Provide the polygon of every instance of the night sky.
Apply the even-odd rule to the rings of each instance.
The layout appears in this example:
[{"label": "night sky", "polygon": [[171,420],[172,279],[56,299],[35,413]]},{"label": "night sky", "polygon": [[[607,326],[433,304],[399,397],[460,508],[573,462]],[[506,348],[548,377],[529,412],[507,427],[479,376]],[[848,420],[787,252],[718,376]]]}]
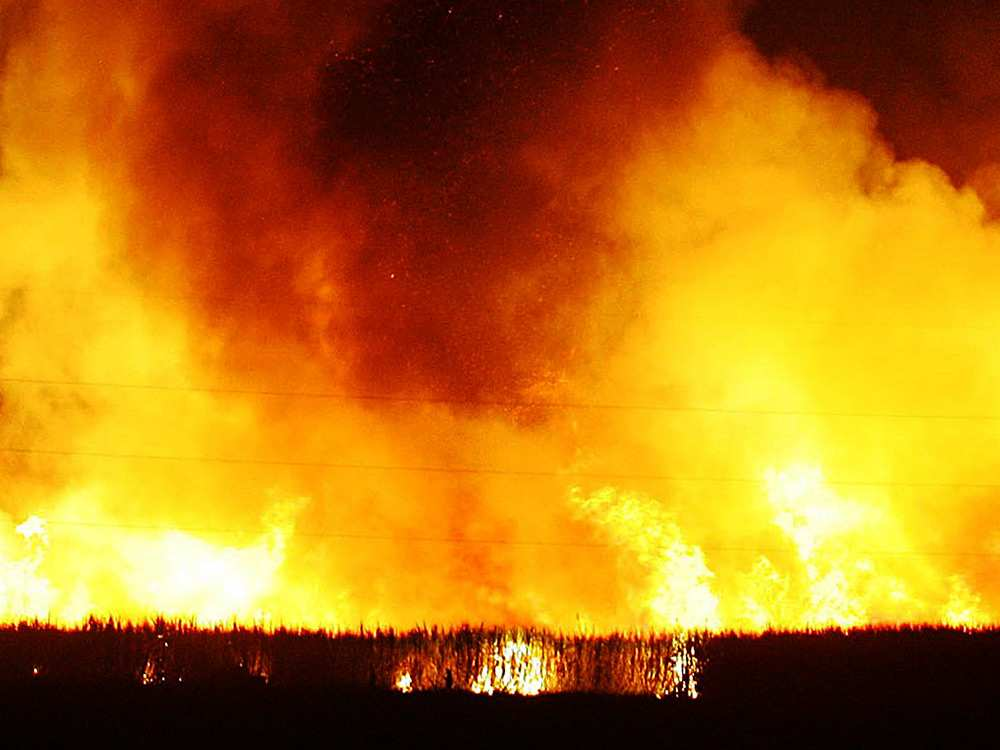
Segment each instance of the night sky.
[{"label": "night sky", "polygon": [[959,185],[972,181],[982,191],[996,211],[996,189],[977,178],[977,171],[1000,160],[1000,136],[995,126],[1000,110],[1000,4],[978,0],[917,0],[913,2],[872,2],[849,0],[840,3],[785,0],[768,0],[753,4],[740,25],[761,51],[773,58],[788,57],[816,71],[829,85],[853,91],[865,97],[879,114],[879,131],[889,140],[900,159],[922,158],[940,166]]}]

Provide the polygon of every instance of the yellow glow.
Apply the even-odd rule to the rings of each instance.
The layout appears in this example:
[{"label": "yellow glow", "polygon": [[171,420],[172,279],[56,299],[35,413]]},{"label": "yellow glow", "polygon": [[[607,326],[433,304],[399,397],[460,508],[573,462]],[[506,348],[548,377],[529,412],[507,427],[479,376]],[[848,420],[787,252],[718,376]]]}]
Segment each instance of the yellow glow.
[{"label": "yellow glow", "polygon": [[[488,289],[504,305],[505,346],[524,382],[502,384],[503,399],[481,403],[464,392],[445,404],[420,378],[391,394],[358,383],[356,343],[395,347],[394,331],[369,330],[350,304],[351,267],[371,242],[388,244],[378,210],[334,227],[343,207],[324,193],[295,216],[267,220],[276,185],[309,183],[270,129],[247,160],[246,209],[215,205],[198,191],[206,176],[166,174],[155,122],[142,119],[147,83],[174,66],[173,43],[139,11],[96,23],[90,3],[42,3],[37,27],[7,48],[0,94],[0,446],[4,484],[0,523],[0,622],[35,619],[78,625],[90,615],[318,627],[485,623],[588,631],[801,628],[911,622],[973,627],[997,621],[1000,591],[993,568],[1000,544],[995,515],[1000,367],[998,295],[1000,232],[971,190],[956,189],[933,164],[895,160],[864,101],[810,82],[790,68],[769,66],[737,38],[720,43],[682,99],[616,137],[599,180],[570,164],[580,144],[546,163],[547,144],[528,144],[534,179],[554,181],[552,195],[585,204],[600,262],[566,268],[576,252],[552,232],[552,268],[522,270]],[[529,640],[513,639],[485,653],[473,687],[483,692],[543,693],[554,679],[550,657]],[[234,226],[251,214],[262,223],[236,255],[282,291],[213,288],[213,270]],[[427,348],[475,380],[487,374],[481,340],[471,334],[459,355],[431,340]],[[568,355],[550,360],[543,342],[523,353],[540,310],[558,320]],[[240,118],[220,103],[210,128],[223,157]],[[660,688],[691,668],[681,656],[655,673]],[[465,331],[447,293],[434,288],[441,318]],[[188,185],[149,210],[158,178]],[[441,684],[413,669],[400,672],[397,689]],[[571,279],[563,298],[549,291],[548,276]],[[509,258],[511,239],[498,232],[496,257]]]},{"label": "yellow glow", "polygon": [[470,686],[471,692],[492,695],[497,692],[501,693],[525,695],[536,695],[546,690],[547,680],[546,660],[541,644],[509,639],[490,648],[483,655],[483,661],[480,671]]},{"label": "yellow glow", "polygon": [[404,671],[399,674],[395,682],[395,687],[399,692],[406,693],[412,692],[412,677],[408,671]]}]

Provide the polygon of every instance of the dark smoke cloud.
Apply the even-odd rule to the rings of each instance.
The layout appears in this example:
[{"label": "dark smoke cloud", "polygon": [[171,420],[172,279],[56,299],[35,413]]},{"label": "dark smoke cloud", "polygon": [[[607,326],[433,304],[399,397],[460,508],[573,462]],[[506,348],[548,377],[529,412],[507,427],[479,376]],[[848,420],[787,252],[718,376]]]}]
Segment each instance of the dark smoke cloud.
[{"label": "dark smoke cloud", "polygon": [[38,9],[37,4],[34,0],[4,0],[0,5],[0,77],[5,71],[9,53],[12,46],[26,34],[30,31]]},{"label": "dark smoke cloud", "polygon": [[[346,371],[353,387],[372,392],[402,392],[470,400],[513,397],[552,384],[597,354],[583,346],[576,329],[596,293],[623,284],[629,250],[602,219],[615,173],[637,123],[677,106],[728,20],[714,5],[491,2],[401,2],[365,8],[366,25],[345,27],[363,7],[315,10],[315,4],[265,5],[225,4],[171,12],[159,22],[173,49],[156,70],[147,96],[132,116],[134,129],[126,149],[138,194],[133,216],[133,263],[154,284],[179,267],[189,295],[200,299],[204,321],[235,343],[272,336],[295,338]],[[612,319],[597,347],[613,342],[617,323]]]},{"label": "dark smoke cloud", "polygon": [[831,85],[862,93],[879,114],[879,127],[902,159],[922,158],[942,167],[957,184],[973,183],[995,215],[1000,213],[1000,127],[1000,75],[1000,4],[978,0],[912,0],[892,2],[844,1],[759,0],[745,16],[743,28],[767,56],[791,56],[819,70]]},{"label": "dark smoke cloud", "polygon": [[[3,81],[7,69],[9,54],[13,46],[29,32],[33,26],[37,11],[37,3],[29,0],[2,0],[0,4],[0,82]],[[0,141],[0,177],[4,172],[3,149],[2,138]]]}]

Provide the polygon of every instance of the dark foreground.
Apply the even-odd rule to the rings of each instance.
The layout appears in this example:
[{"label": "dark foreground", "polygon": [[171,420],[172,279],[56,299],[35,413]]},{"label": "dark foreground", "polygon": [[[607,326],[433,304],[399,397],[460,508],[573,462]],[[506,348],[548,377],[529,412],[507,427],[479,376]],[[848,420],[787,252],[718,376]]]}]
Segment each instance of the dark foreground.
[{"label": "dark foreground", "polygon": [[995,746],[996,693],[959,700],[949,696],[924,695],[914,702],[883,694],[749,694],[737,703],[705,697],[696,701],[664,701],[641,697],[561,694],[535,697],[481,696],[465,693],[428,693],[405,695],[383,692],[345,692],[256,687],[232,690],[198,687],[84,689],[33,686],[0,694],[7,747],[74,745],[96,739],[99,747],[169,745],[236,745],[292,747],[312,745],[430,747],[442,745],[532,747],[539,745],[617,747],[627,743],[656,743],[657,747],[688,745],[692,747],[775,746],[815,747],[819,746],[868,747],[875,744],[929,746]]},{"label": "dark foreground", "polygon": [[[758,637],[715,636],[702,643],[704,667],[699,676],[699,699],[569,693],[534,697],[476,695],[456,689],[403,694],[384,688],[278,684],[235,673],[210,681],[167,682],[58,680],[42,675],[27,679],[9,677],[0,687],[0,717],[7,746],[67,744],[95,738],[101,745],[276,745],[285,747],[319,743],[346,746],[426,745],[507,746],[618,746],[630,742],[649,742],[661,746],[840,746],[996,746],[994,727],[1000,708],[1000,635],[995,631],[968,633],[943,628],[811,634],[775,634]],[[0,660],[15,650],[8,640]]]}]

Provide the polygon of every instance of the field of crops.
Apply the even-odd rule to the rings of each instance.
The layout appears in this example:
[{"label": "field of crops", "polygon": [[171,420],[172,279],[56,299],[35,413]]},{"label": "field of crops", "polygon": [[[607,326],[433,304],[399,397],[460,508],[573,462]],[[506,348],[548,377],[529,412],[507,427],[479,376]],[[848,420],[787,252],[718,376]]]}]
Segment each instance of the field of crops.
[{"label": "field of crops", "polygon": [[87,733],[130,742],[212,730],[257,741],[291,741],[334,730],[340,739],[371,743],[423,738],[479,743],[487,736],[566,742],[612,742],[663,739],[713,744],[771,746],[778,740],[809,746],[877,741],[954,742],[992,725],[1000,666],[1000,631],[938,628],[871,628],[862,630],[677,636],[628,634],[588,637],[525,629],[472,628],[339,633],[197,628],[163,621],[137,625],[93,621],[77,631],[32,624],[0,628],[0,715],[11,733],[25,732],[41,744]]},{"label": "field of crops", "polygon": [[322,687],[394,690],[405,693],[443,689],[526,695],[556,692],[696,696],[701,636],[624,634],[593,637],[559,634],[540,630],[490,628],[418,629],[400,633],[390,630],[343,632],[271,630],[238,627],[207,629],[162,620],[138,625],[92,620],[82,629],[67,630],[32,622],[0,629],[0,681],[8,683],[29,679],[69,684],[105,683],[154,685],[254,682],[280,687]]}]

